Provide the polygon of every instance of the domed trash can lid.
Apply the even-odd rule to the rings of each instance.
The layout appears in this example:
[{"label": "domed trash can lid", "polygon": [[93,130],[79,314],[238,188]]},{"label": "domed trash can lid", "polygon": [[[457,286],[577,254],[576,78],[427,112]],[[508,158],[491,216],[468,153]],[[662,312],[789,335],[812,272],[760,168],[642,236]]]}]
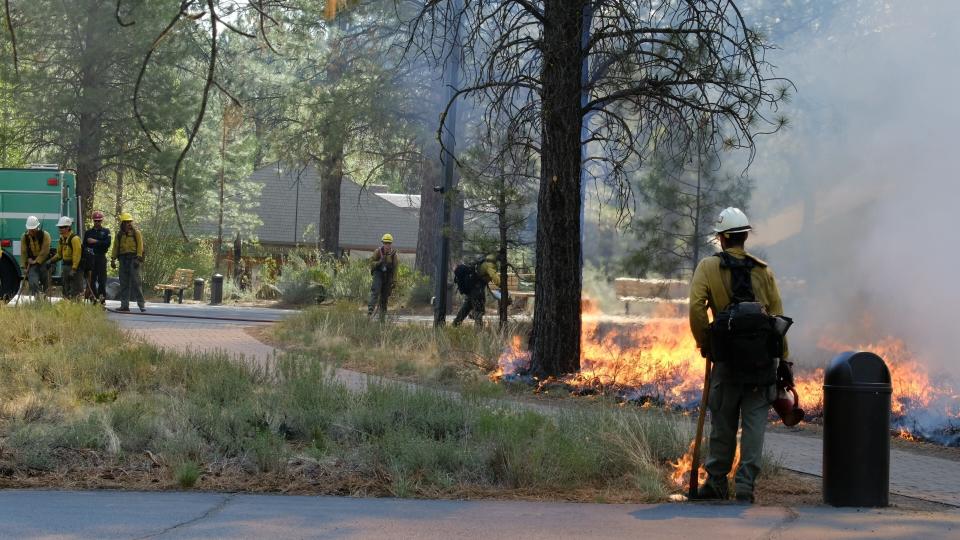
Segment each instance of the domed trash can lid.
[{"label": "domed trash can lid", "polygon": [[850,388],[867,389],[881,391],[892,391],[890,372],[884,362],[877,354],[869,352],[862,352],[847,351],[835,357],[826,371],[824,379],[824,388]]}]

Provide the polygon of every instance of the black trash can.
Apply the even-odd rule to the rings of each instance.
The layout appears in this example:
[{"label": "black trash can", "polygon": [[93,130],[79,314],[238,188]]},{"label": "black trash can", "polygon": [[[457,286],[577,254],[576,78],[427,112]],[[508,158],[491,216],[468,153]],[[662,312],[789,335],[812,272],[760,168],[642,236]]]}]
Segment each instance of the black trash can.
[{"label": "black trash can", "polygon": [[193,296],[193,300],[198,301],[202,300],[204,292],[205,280],[202,278],[195,278],[194,283]]},{"label": "black trash can", "polygon": [[223,284],[224,276],[220,274],[215,274],[212,276],[211,287],[211,293],[210,305],[218,305],[222,303],[223,291]]},{"label": "black trash can", "polygon": [[835,506],[870,507],[884,507],[888,505],[889,493],[891,380],[888,368],[879,356],[868,352],[845,352],[834,358],[825,375],[823,411],[824,430],[823,441],[823,494],[825,503]]}]

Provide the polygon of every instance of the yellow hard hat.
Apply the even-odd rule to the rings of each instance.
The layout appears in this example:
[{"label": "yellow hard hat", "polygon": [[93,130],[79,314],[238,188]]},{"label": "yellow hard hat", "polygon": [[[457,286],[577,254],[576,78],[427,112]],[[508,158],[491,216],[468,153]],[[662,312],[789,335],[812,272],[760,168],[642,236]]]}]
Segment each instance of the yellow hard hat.
[{"label": "yellow hard hat", "polygon": [[120,222],[133,221],[133,216],[129,213],[125,212],[120,214],[119,220]]},{"label": "yellow hard hat", "polygon": [[382,236],[381,241],[384,243],[391,243],[393,242],[393,238],[391,234],[387,233]]}]

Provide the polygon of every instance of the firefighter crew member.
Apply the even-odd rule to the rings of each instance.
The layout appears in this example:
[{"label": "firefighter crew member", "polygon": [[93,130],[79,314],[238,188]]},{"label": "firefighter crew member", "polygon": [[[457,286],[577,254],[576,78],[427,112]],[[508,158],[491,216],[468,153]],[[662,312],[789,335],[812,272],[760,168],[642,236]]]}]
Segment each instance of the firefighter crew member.
[{"label": "firefighter crew member", "polygon": [[[760,471],[764,434],[770,406],[776,397],[776,381],[777,361],[772,361],[770,367],[754,371],[735,370],[728,362],[713,362],[709,329],[708,308],[714,317],[731,303],[732,270],[721,265],[723,254],[700,260],[692,278],[689,302],[689,320],[692,333],[703,356],[712,362],[708,408],[712,417],[709,444],[709,454],[704,465],[709,477],[697,494],[698,499],[727,499],[729,495],[727,476],[732,467],[737,443],[738,423],[742,426],[740,441],[740,464],[735,475],[735,497],[739,502],[753,503],[756,478]],[[751,227],[747,217],[740,209],[731,207],[721,212],[713,228],[723,251],[737,260],[752,259],[746,266],[755,301],[763,305],[770,316],[783,315],[782,303],[774,275],[766,263],[745,251],[745,243]],[[788,357],[785,341],[781,358]]]},{"label": "firefighter crew member", "polygon": [[63,261],[61,277],[63,293],[63,297],[67,299],[73,299],[83,292],[85,286],[83,273],[80,268],[82,253],[82,243],[79,237],[72,232],[73,219],[64,215],[59,219],[57,226],[59,233],[58,247],[56,253],[50,260],[50,264],[54,264],[59,261]]},{"label": "firefighter crew member", "polygon": [[133,218],[131,214],[125,212],[120,215],[120,228],[114,240],[111,261],[111,267],[115,269],[118,258],[120,262],[119,276],[120,282],[120,299],[121,305],[118,311],[129,312],[129,304],[132,299],[136,302],[141,312],[146,311],[144,299],[141,288],[140,269],[143,262],[144,247],[141,232],[133,226]]},{"label": "firefighter crew member", "polygon": [[393,237],[389,232],[381,237],[382,246],[375,251],[369,260],[372,277],[372,281],[370,297],[368,304],[368,316],[372,316],[376,307],[379,311],[378,315],[380,321],[384,321],[386,316],[388,300],[394,285],[399,262],[397,251],[392,247]]},{"label": "firefighter crew member", "polygon": [[100,211],[95,211],[92,215],[94,226],[85,232],[83,244],[93,250],[94,256],[92,269],[89,284],[95,298],[104,303],[106,297],[107,257],[111,244],[111,231],[103,226],[104,214]]},{"label": "firefighter crew member", "polygon": [[51,239],[50,234],[42,230],[40,220],[35,216],[29,216],[26,221],[26,230],[21,239],[21,264],[29,284],[30,291],[33,296],[41,295],[45,290],[48,280],[47,262],[50,256]]},{"label": "firefighter crew member", "polygon": [[465,285],[465,290],[463,302],[453,322],[453,326],[459,326],[468,315],[475,320],[477,328],[482,327],[485,310],[485,301],[488,284],[492,282],[495,286],[499,287],[500,279],[496,261],[496,256],[489,253],[477,267],[475,272],[466,272],[466,278],[462,275],[456,279],[468,279],[472,282]]}]

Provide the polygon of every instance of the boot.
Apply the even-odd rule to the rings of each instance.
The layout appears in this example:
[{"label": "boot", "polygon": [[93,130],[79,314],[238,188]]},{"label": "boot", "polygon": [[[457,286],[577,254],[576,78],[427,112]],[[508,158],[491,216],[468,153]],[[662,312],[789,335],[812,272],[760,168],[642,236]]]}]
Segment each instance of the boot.
[{"label": "boot", "polygon": [[725,486],[718,487],[715,484],[708,481],[702,486],[698,490],[692,500],[721,500],[726,501],[729,497],[729,489]]}]

